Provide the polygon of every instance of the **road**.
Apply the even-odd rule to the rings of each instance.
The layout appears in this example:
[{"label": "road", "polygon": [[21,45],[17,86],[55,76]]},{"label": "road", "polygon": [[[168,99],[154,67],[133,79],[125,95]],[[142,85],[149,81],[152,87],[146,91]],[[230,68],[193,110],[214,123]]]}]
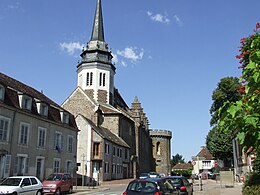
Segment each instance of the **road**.
[{"label": "road", "polygon": [[[203,183],[202,188],[199,184],[197,179],[194,184],[194,195],[242,195],[242,184],[240,183],[236,183],[235,182],[233,186],[228,186],[222,185],[218,182],[211,180],[203,180]],[[95,188],[89,187],[84,187],[78,186],[76,190],[74,186],[74,191],[73,195],[83,195],[87,194],[96,195],[122,195],[125,190],[127,185],[130,180],[126,180],[118,180],[107,182],[104,183],[99,186],[93,187]]]},{"label": "road", "polygon": [[77,190],[74,188],[75,189],[73,195],[83,195],[87,194],[96,195],[122,195],[126,188],[128,183],[123,183],[121,184],[115,184],[107,185],[107,184],[103,186],[92,188],[93,187],[89,187],[91,188],[85,187],[85,190],[80,187],[79,186]]},{"label": "road", "polygon": [[121,185],[113,185],[108,188],[107,188],[100,192],[95,192],[89,193],[87,194],[98,195],[122,195],[125,190],[127,185],[125,184]]}]

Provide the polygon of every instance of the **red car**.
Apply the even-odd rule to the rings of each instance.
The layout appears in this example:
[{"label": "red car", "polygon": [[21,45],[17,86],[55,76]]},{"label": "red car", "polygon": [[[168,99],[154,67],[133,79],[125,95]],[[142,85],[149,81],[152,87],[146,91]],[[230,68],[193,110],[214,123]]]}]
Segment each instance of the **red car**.
[{"label": "red car", "polygon": [[72,193],[73,189],[73,180],[70,174],[62,173],[54,173],[50,175],[42,182],[43,188],[43,193],[46,194],[52,194],[59,195],[64,192]]}]

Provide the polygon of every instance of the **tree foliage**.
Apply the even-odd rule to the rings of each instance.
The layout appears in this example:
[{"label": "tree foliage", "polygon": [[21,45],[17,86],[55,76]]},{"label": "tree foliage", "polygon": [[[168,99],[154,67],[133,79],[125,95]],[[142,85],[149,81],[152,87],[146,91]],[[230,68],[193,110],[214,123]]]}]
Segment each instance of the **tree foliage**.
[{"label": "tree foliage", "polygon": [[242,93],[242,98],[235,102],[226,101],[219,111],[219,127],[226,132],[235,130],[237,133],[237,137],[240,143],[244,146],[246,150],[253,146],[254,151],[259,154],[260,148],[260,82],[260,32],[259,34],[260,26],[258,22],[254,33],[246,38],[242,38],[241,41],[240,54],[236,56],[240,60],[242,71],[240,92]]},{"label": "tree foliage", "polygon": [[171,165],[172,167],[179,163],[185,163],[185,160],[182,155],[181,155],[177,153],[177,154],[172,156],[171,163]]},{"label": "tree foliage", "polygon": [[241,95],[238,90],[241,84],[239,82],[239,78],[235,77],[224,77],[226,78],[222,78],[218,84],[212,95],[212,100],[213,102],[210,109],[210,113],[212,117],[210,123],[211,127],[212,126],[216,125],[219,118],[218,116],[218,112],[219,108],[221,108],[226,101],[234,102],[240,99],[241,99]]},{"label": "tree foliage", "polygon": [[231,160],[233,156],[232,136],[232,132],[227,132],[223,133],[219,128],[215,126],[208,134],[206,138],[206,145],[211,154],[217,159],[220,159],[224,161],[225,166],[230,166]]},{"label": "tree foliage", "polygon": [[212,130],[210,130],[206,138],[206,145],[211,154],[216,158],[219,159],[223,160],[226,166],[229,166],[230,164],[231,159],[233,156],[232,137],[233,133],[232,131],[228,131],[224,132],[219,129],[217,122],[219,118],[218,113],[218,111],[223,105],[226,101],[233,102],[238,101],[241,97],[241,95],[239,91],[238,92],[240,85],[239,78],[235,77],[226,77],[221,79],[217,86],[217,88],[213,91],[212,98],[213,102],[210,111],[212,117],[210,122],[211,126],[213,126]]}]

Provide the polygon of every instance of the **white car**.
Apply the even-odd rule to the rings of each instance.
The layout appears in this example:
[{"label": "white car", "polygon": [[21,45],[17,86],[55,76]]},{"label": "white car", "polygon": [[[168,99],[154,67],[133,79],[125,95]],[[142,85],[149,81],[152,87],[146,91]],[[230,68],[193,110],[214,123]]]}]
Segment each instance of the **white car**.
[{"label": "white car", "polygon": [[1,195],[8,194],[21,195],[19,194],[26,195],[41,195],[42,193],[42,184],[40,180],[37,177],[33,176],[15,176],[7,178],[0,183],[0,193]]},{"label": "white car", "polygon": [[152,178],[158,178],[159,176],[159,174],[155,172],[151,172],[149,174],[151,179]]}]

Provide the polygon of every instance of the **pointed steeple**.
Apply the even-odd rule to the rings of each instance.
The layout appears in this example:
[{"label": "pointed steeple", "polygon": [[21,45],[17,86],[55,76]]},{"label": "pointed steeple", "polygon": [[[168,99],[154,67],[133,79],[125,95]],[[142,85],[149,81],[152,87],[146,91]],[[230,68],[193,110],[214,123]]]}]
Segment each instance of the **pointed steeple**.
[{"label": "pointed steeple", "polygon": [[100,41],[104,41],[102,42],[106,41],[104,39],[104,35],[103,20],[102,13],[101,0],[97,0],[97,3],[96,8],[94,21],[93,26],[92,32],[91,41],[97,40]]},{"label": "pointed steeple", "polygon": [[81,55],[81,62],[79,62],[77,66],[78,80],[78,84],[88,95],[90,97],[99,102],[105,103],[113,105],[114,103],[114,77],[116,68],[112,62],[112,53],[109,49],[108,45],[104,39],[104,34],[102,13],[101,0],[97,0],[96,10],[95,11],[94,22],[90,41],[86,45],[83,49]]}]

